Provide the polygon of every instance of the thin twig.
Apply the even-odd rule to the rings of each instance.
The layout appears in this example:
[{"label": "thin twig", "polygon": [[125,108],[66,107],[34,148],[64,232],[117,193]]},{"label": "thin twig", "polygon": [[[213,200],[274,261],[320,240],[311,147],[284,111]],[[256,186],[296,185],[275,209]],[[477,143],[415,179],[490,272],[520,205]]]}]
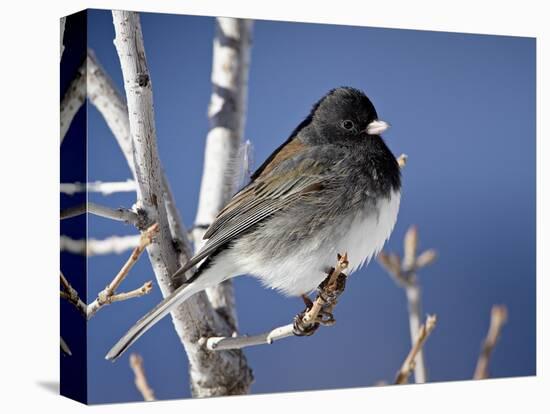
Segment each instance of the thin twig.
[{"label": "thin twig", "polygon": [[61,220],[88,213],[118,221],[122,221],[126,223],[131,224],[139,228],[140,219],[138,213],[128,209],[122,208],[115,209],[97,204],[92,202],[88,202],[62,210],[60,214]]},{"label": "thin twig", "polygon": [[66,300],[70,303],[74,305],[77,310],[85,317],[87,312],[87,307],[85,303],[81,300],[77,291],[72,286],[60,271],[60,281],[63,289],[60,293],[60,297]]},{"label": "thin twig", "polygon": [[[421,293],[416,274],[417,270],[433,263],[437,256],[435,250],[431,249],[425,251],[417,256],[418,244],[418,231],[416,226],[411,226],[405,235],[404,240],[404,254],[402,260],[397,254],[393,253],[388,254],[381,251],[378,257],[379,262],[397,284],[404,289],[407,299],[411,344],[416,343],[422,317]],[[416,383],[423,383],[427,381],[427,375],[422,350],[419,350],[416,356],[415,366],[414,370]]]},{"label": "thin twig", "polygon": [[437,320],[436,315],[428,315],[425,323],[420,328],[417,335],[417,338],[398,373],[395,380],[395,384],[404,384],[408,382],[408,379],[415,366],[415,361],[424,344],[436,325]]},{"label": "thin twig", "polygon": [[99,310],[104,306],[112,303],[116,301],[120,301],[144,295],[150,292],[152,288],[152,281],[147,282],[141,287],[132,291],[124,293],[116,294],[116,291],[128,274],[148,245],[152,242],[153,238],[159,231],[159,225],[155,223],[141,234],[139,242],[126,262],[110,283],[99,293],[97,298],[87,307],[87,318],[89,319]]},{"label": "thin twig", "polygon": [[[227,337],[218,337],[200,338],[199,343],[211,351],[217,351],[235,349],[241,349],[247,347],[259,345],[271,344],[276,341],[296,335],[295,323],[285,325],[275,328],[267,332],[261,334],[250,336],[246,335]],[[302,315],[301,325],[302,329],[310,329],[317,323],[319,323],[320,313],[326,310],[325,306],[329,304],[327,299],[327,295],[331,295],[337,287],[337,281],[349,264],[347,254],[342,255],[338,255],[337,267],[333,268],[325,280],[320,286],[320,292],[310,308]],[[334,302],[330,304],[332,309]]]},{"label": "thin twig", "polygon": [[260,334],[251,336],[245,335],[230,337],[217,337],[201,338],[201,344],[204,344],[208,350],[215,351],[235,349],[241,349],[247,347],[259,345],[270,344],[276,341],[287,337],[294,336],[294,324],[293,323],[275,328],[273,330]]},{"label": "thin twig", "polygon": [[473,379],[485,379],[489,377],[489,373],[488,369],[490,358],[499,338],[502,328],[507,321],[507,317],[508,315],[506,306],[502,305],[494,305],[491,310],[491,318],[488,332],[483,344],[481,352],[478,359]]},{"label": "thin twig", "polygon": [[74,182],[76,183],[60,183],[60,192],[68,195],[72,195],[83,192],[89,192],[100,193],[103,195],[109,195],[120,192],[135,192],[137,187],[135,181],[129,179],[122,182],[103,182],[99,181],[86,183]]},{"label": "thin twig", "polygon": [[133,370],[135,378],[135,385],[145,401],[155,401],[154,391],[149,385],[145,374],[145,370],[143,364],[143,358],[139,355],[134,353],[130,355],[129,361],[131,369]]}]

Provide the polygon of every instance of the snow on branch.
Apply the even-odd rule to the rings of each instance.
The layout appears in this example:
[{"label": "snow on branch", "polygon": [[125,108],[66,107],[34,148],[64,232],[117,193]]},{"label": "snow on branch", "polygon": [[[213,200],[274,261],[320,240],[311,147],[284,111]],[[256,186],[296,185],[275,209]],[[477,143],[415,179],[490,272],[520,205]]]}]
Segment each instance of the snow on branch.
[{"label": "snow on branch", "polygon": [[[404,240],[404,254],[403,261],[396,253],[389,253],[381,252],[378,256],[378,261],[398,285],[404,289],[407,298],[411,344],[416,343],[422,317],[421,304],[421,292],[416,275],[417,270],[433,263],[437,256],[435,250],[430,249],[417,256],[418,238],[418,231],[416,226],[411,226],[406,233]],[[416,357],[414,370],[416,383],[425,383],[427,379],[426,369],[423,356],[423,352],[420,348],[415,356]]]},{"label": "snow on branch", "polygon": [[73,80],[70,84],[60,104],[60,144],[62,143],[74,117],[86,99],[86,62],[83,62],[79,68]]},{"label": "snow on branch", "polygon": [[[153,107],[152,84],[147,65],[139,16],[136,12],[113,11],[113,21],[116,35],[114,43],[119,57],[124,81],[129,118],[130,134],[133,143],[134,159],[138,192],[137,208],[144,210],[150,220],[159,223],[159,234],[155,241],[146,248],[163,296],[167,296],[182,284],[182,280],[170,278],[179,267],[180,251],[176,250],[172,233],[177,226],[171,226],[175,221],[169,219],[166,201],[168,191],[158,155]],[[194,396],[209,396],[247,393],[253,378],[243,354],[239,352],[210,353],[198,344],[198,338],[210,332],[220,334],[231,333],[231,328],[212,308],[205,294],[198,293],[171,312],[174,326],[178,335],[186,350],[189,361],[192,392]],[[177,238],[185,243],[185,236],[181,233]]]},{"label": "snow on branch", "polygon": [[[213,60],[211,77],[212,91],[208,112],[210,125],[206,140],[203,171],[198,207],[194,227],[192,234],[196,251],[202,246],[205,229],[212,223],[218,213],[227,203],[236,191],[235,184],[243,166],[238,154],[242,143],[246,116],[251,39],[253,22],[248,20],[229,18],[216,18],[216,33],[213,44]],[[237,320],[232,280],[206,290],[209,300],[217,311],[237,330]]]}]

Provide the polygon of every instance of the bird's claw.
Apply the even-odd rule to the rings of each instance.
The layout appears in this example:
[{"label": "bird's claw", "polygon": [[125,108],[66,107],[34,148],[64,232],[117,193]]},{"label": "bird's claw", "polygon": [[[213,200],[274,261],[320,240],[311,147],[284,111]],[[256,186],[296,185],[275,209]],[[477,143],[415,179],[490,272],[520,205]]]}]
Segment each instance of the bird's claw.
[{"label": "bird's claw", "polygon": [[297,336],[309,336],[313,335],[320,326],[320,322],[310,323],[305,323],[303,319],[307,310],[302,312],[295,316],[293,326],[293,334]]}]

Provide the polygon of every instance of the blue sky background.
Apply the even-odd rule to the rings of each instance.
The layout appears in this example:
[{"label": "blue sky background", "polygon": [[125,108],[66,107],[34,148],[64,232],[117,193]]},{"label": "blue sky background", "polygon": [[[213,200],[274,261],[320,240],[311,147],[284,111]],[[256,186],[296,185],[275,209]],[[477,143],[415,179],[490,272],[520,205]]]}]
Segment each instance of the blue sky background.
[{"label": "blue sky background", "polygon": [[[510,317],[491,362],[492,377],[535,375],[535,39],[263,21],[256,21],[251,59],[248,114],[245,135],[254,145],[255,167],[259,165],[307,114],[312,104],[331,88],[345,84],[365,90],[374,103],[380,117],[393,125],[383,137],[395,154],[408,153],[410,161],[404,171],[403,196],[397,226],[385,250],[402,252],[402,237],[410,224],[419,225],[422,248],[436,247],[439,261],[419,274],[423,292],[423,311],[438,314],[439,324],[425,347],[430,382],[470,379],[488,326],[491,306],[496,303],[507,305]],[[369,386],[380,380],[391,381],[410,347],[405,295],[375,262],[350,277],[348,288],[336,310],[337,324],[309,338],[293,338],[274,344],[245,350],[256,377],[252,393]],[[213,18],[142,13],[143,34],[153,85],[159,153],[184,221],[189,226],[195,217],[208,123],[206,113],[211,90],[210,77],[214,22]],[[156,285],[153,293],[143,298],[115,304],[99,312],[88,324],[88,390],[91,403],[142,400],[134,386],[127,354],[113,365],[102,357],[126,329],[161,299]],[[131,350],[143,356],[149,381],[159,399],[189,397],[187,358],[167,317],[143,337]],[[252,277],[235,279],[238,314],[242,333],[258,333],[289,321],[303,306],[298,298],[287,299],[261,287]],[[131,177],[113,137],[98,112],[90,105],[88,111],[89,180],[116,181]],[[114,33],[110,11],[90,11],[87,42],[122,91],[122,75],[113,42]],[[94,257],[89,261],[88,290],[89,300],[106,285],[127,258],[127,254]],[[96,238],[135,233],[132,227],[91,216],[89,222],[89,235]],[[122,285],[121,290],[134,289],[155,276],[145,255]],[[90,199],[113,207],[130,206],[135,201],[130,193],[105,197],[94,195]],[[328,358],[335,358],[335,363],[321,363]]]}]

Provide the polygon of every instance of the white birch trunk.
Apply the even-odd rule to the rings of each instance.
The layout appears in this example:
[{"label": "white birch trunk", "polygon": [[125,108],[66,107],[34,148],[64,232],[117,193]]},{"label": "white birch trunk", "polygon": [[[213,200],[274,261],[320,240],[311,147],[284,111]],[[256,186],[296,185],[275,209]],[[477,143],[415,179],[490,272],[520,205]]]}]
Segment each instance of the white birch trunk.
[{"label": "white birch trunk", "polygon": [[[213,62],[211,79],[213,88],[208,112],[210,127],[206,140],[205,156],[198,207],[193,234],[195,249],[198,250],[202,246],[205,229],[212,223],[218,213],[235,193],[235,177],[243,167],[238,155],[243,138],[246,111],[248,78],[250,55],[251,37],[253,22],[248,20],[229,18],[216,18],[216,34],[213,47]],[[206,291],[210,301],[220,315],[224,316],[230,324],[237,328],[237,320],[235,310],[232,281],[227,281]]]},{"label": "white birch trunk", "polygon": [[[170,224],[165,206],[166,190],[157,150],[151,81],[147,66],[139,15],[133,12],[113,11],[113,21],[116,33],[115,44],[120,60],[124,81],[128,110],[130,131],[134,149],[135,170],[140,195],[136,206],[144,211],[151,222],[158,222],[161,231],[154,242],[146,248],[163,296],[167,296],[180,285],[181,280],[172,280],[171,276],[179,266],[177,252],[172,241]],[[196,397],[247,393],[252,379],[251,372],[242,353],[238,352],[229,352],[214,354],[204,349],[199,342],[200,337],[209,336],[214,332],[231,333],[231,328],[217,314],[212,308],[205,294],[197,294],[172,312],[172,319],[177,333],[187,352],[189,362],[192,393]]]}]

